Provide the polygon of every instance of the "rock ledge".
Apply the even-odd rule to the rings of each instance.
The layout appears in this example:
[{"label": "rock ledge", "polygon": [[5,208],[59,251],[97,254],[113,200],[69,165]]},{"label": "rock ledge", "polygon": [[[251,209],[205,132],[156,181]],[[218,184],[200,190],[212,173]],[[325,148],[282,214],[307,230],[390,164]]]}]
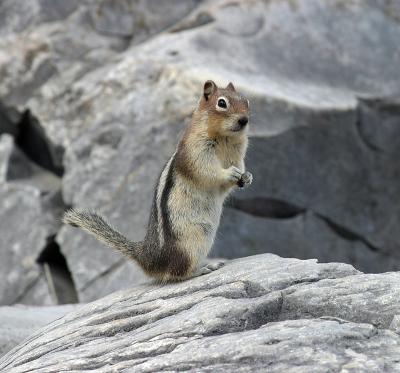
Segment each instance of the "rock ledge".
[{"label": "rock ledge", "polygon": [[400,336],[396,333],[398,316],[400,312],[400,273],[362,274],[349,265],[338,263],[321,264],[313,260],[288,259],[269,254],[265,254],[231,261],[223,268],[211,274],[180,283],[163,286],[148,284],[121,291],[86,305],[43,328],[19,346],[13,349],[0,360],[0,371],[5,372],[22,372],[33,371],[48,372],[97,370],[95,372],[126,371],[144,372],[189,370],[210,372],[229,371],[252,372],[256,371],[287,372],[367,371],[371,372],[400,371]]}]

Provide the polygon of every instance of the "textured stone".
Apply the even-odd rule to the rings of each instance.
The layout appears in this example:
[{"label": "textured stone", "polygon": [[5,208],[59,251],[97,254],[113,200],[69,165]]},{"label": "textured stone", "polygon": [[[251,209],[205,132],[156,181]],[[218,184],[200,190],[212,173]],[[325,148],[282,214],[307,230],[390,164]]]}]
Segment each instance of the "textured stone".
[{"label": "textured stone", "polygon": [[[360,126],[365,123],[369,130],[382,133],[376,139],[386,138],[385,143],[388,151],[378,152],[372,150],[360,135],[356,113],[352,112],[342,116],[341,120],[325,123],[311,127],[304,127],[293,129],[275,138],[253,138],[248,160],[254,175],[264,175],[243,195],[242,208],[251,212],[252,206],[267,200],[281,200],[305,210],[311,211],[331,223],[338,233],[351,239],[362,241],[373,250],[398,258],[399,237],[398,223],[400,219],[399,211],[393,204],[400,192],[398,160],[398,138],[400,134],[400,116],[395,117],[395,111],[390,120],[384,120],[386,113],[380,113],[382,120],[373,124],[372,119],[362,119]],[[374,263],[364,269],[374,272]],[[249,204],[244,199],[249,198]]]},{"label": "textured stone", "polygon": [[99,372],[116,371],[150,372],[179,370],[209,372],[235,371],[308,372],[344,371],[399,372],[400,336],[388,329],[392,320],[399,312],[399,274],[366,275],[360,274],[348,265],[336,263],[318,264],[313,260],[284,259],[270,254],[265,254],[232,261],[213,273],[180,283],[163,286],[145,285],[122,291],[81,307],[37,332],[33,336],[0,359],[0,369],[5,372],[22,372],[37,370],[44,372],[94,370]]},{"label": "textured stone", "polygon": [[[291,1],[191,1],[177,0],[65,1],[33,0],[29,2],[5,0],[0,5],[0,85],[0,132],[18,133],[20,119],[9,120],[9,109],[22,113],[28,108],[40,124],[55,169],[62,178],[63,195],[53,194],[57,202],[56,217],[65,205],[98,209],[131,238],[137,240],[143,238],[154,184],[164,163],[172,153],[179,136],[195,105],[204,80],[212,78],[220,85],[231,81],[251,100],[251,136],[247,163],[255,178],[251,188],[235,193],[223,218],[213,255],[233,257],[268,251],[287,256],[346,261],[369,273],[399,269],[398,245],[400,216],[395,203],[399,194],[398,148],[400,76],[398,46],[400,28],[398,7],[389,1]],[[145,279],[137,267],[81,232],[63,228],[56,237],[70,268],[80,299],[89,301]],[[40,189],[35,172],[26,180]]]},{"label": "textured stone", "polygon": [[349,263],[364,272],[381,272],[397,270],[400,268],[400,259],[376,250],[368,245],[357,237],[349,237],[344,234],[338,234],[336,229],[326,221],[311,211],[300,213],[292,217],[276,218],[255,216],[236,209],[226,207],[218,235],[211,254],[216,257],[235,258],[250,255],[260,254],[267,251],[285,257],[293,257],[301,259],[308,259],[317,258],[321,262],[329,262],[336,261]]},{"label": "textured stone", "polygon": [[[23,302],[24,295],[40,278],[41,270],[36,261],[42,249],[46,246],[47,238],[51,233],[51,228],[45,222],[42,216],[40,196],[40,191],[32,187],[19,185],[9,185],[0,184],[0,217],[1,225],[0,246],[7,255],[2,255],[1,267],[0,272],[2,279],[0,285],[0,304],[9,305],[17,302]],[[34,301],[40,303],[44,300],[39,298]],[[48,303],[49,294],[47,300],[42,303]]]},{"label": "textured stone", "polygon": [[0,136],[0,160],[1,158],[0,167],[0,182],[5,182],[7,178],[7,175],[9,167],[9,160],[14,146],[14,142],[12,137],[6,134]]},{"label": "textured stone", "polygon": [[19,305],[17,306],[6,306],[0,307],[0,355],[4,354],[20,343],[38,329],[63,316],[68,312],[74,310],[77,306],[69,305],[65,306],[39,307],[25,306]]},{"label": "textured stone", "polygon": [[18,134],[18,127],[17,123],[19,122],[21,117],[20,113],[16,110],[12,108],[4,106],[0,101],[0,135],[4,133],[8,133],[13,135],[14,136]]},{"label": "textured stone", "polygon": [[[392,197],[397,194],[395,168],[379,171],[384,163],[395,166],[395,155],[379,160],[365,147],[356,130],[360,111],[356,95],[385,95],[396,91],[399,77],[393,52],[400,34],[399,24],[388,21],[380,5],[337,4],[312,1],[294,6],[289,2],[238,2],[232,5],[222,1],[201,4],[169,33],[163,33],[145,43],[130,48],[116,60],[90,72],[72,84],[63,83],[56,89],[50,81],[28,103],[43,125],[53,142],[66,147],[63,193],[66,204],[98,209],[132,239],[142,239],[145,229],[153,188],[163,164],[172,152],[183,126],[196,102],[202,81],[210,77],[221,83],[231,80],[250,97],[252,104],[252,125],[248,164],[255,177],[255,185],[233,197],[241,202],[240,209],[251,215],[241,215],[241,225],[249,227],[256,217],[260,229],[251,231],[257,250],[248,245],[232,247],[232,241],[244,242],[248,237],[232,229],[236,224],[233,214],[225,214],[219,236],[229,238],[217,241],[214,255],[230,257],[258,252],[268,250],[284,255],[308,258],[316,256],[322,261],[345,260],[366,271],[375,272],[398,268],[398,260],[393,258],[397,236],[386,222],[399,222],[396,210],[388,207],[385,190],[392,189]],[[84,234],[69,229],[61,231],[58,240],[67,259],[82,300],[87,301],[127,285],[112,281],[111,275],[122,258]],[[254,205],[266,205],[270,201],[280,200],[310,213],[305,223],[287,222],[268,215],[267,207],[254,214]],[[366,59],[366,51],[380,47],[384,60],[378,54]],[[141,274],[128,275],[130,264],[123,271],[128,280],[142,278]],[[365,24],[354,32],[354,25],[362,13]],[[375,38],[363,38],[369,28],[376,30]],[[250,27],[240,27],[244,20],[251,19]],[[42,105],[43,100],[52,102],[50,110]],[[338,37],[332,39],[329,35],[333,26]],[[395,138],[393,125],[387,140]],[[385,179],[386,183],[377,189],[376,182]],[[331,229],[339,225],[344,229]],[[364,45],[355,49],[352,45]]]},{"label": "textured stone", "polygon": [[15,303],[21,303],[37,305],[54,304],[42,267],[38,262],[40,255],[49,244],[49,239],[56,234],[60,226],[60,217],[64,209],[64,205],[60,193],[60,179],[32,162],[19,148],[15,146],[13,138],[9,135],[3,134],[0,138],[0,219],[2,223],[0,229],[0,249],[3,257],[0,266],[1,283],[0,288],[0,304],[9,305]]},{"label": "textured stone", "polygon": [[[131,83],[142,89],[135,89],[125,97],[119,97],[113,89],[109,90],[110,97],[100,97],[92,102],[94,106],[114,108],[121,107],[121,113],[126,113],[116,121],[111,118],[100,118],[97,126],[67,149],[65,158],[67,171],[63,179],[63,197],[68,205],[99,209],[114,224],[132,239],[140,240],[144,235],[155,183],[163,164],[172,153],[178,137],[184,126],[184,118],[190,114],[191,106],[186,104],[194,95],[187,96],[189,89],[195,90],[195,86],[185,86],[175,85],[177,74],[174,70],[155,81],[152,76],[141,74],[142,82]],[[78,231],[66,227],[62,229],[57,239],[69,264],[82,301],[92,300],[111,291],[127,286],[125,282],[114,282],[108,277],[109,271],[122,257],[114,251],[101,245],[94,239]],[[127,67],[131,70],[130,76],[140,76],[129,63],[124,68],[119,79],[123,81]],[[93,279],[102,277],[108,286],[97,285],[92,291]],[[142,279],[143,275],[137,273],[128,276],[127,285],[132,278]],[[134,66],[144,73],[146,68]],[[148,107],[145,113],[140,113],[143,107]],[[86,248],[84,257],[81,248]],[[163,95],[168,88],[168,96]],[[127,90],[130,82],[126,80]],[[124,108],[130,108],[128,114]],[[108,112],[106,116],[115,114]],[[143,126],[143,121],[149,124]],[[106,271],[106,276],[101,275]],[[133,268],[130,264],[127,268]]]},{"label": "textured stone", "polygon": [[[42,89],[47,101],[62,94],[67,98],[70,84],[78,80],[89,71],[105,65],[131,44],[142,42],[154,34],[170,26],[190,12],[198,2],[194,0],[167,0],[162,2],[138,0],[123,0],[115,2],[105,0],[97,1],[86,0],[82,1],[65,1],[33,0],[27,3],[23,1],[5,0],[0,5],[0,33],[5,36],[0,42],[0,95],[2,102],[10,106],[24,107],[28,100]],[[60,111],[67,115],[68,108],[60,107]]]},{"label": "textured stone", "polygon": [[90,14],[96,31],[101,34],[114,35],[131,38],[131,43],[138,43],[167,28],[186,16],[200,2],[195,0],[169,0],[160,2],[156,0],[122,0],[117,2],[110,0],[102,0],[90,6]]},{"label": "textured stone", "polygon": [[58,193],[61,187],[61,182],[60,178],[32,161],[15,143],[14,138],[7,134],[5,134],[0,136],[0,182],[10,182],[30,185],[36,187],[44,193],[52,195],[44,197],[44,199],[50,199],[53,195]]}]

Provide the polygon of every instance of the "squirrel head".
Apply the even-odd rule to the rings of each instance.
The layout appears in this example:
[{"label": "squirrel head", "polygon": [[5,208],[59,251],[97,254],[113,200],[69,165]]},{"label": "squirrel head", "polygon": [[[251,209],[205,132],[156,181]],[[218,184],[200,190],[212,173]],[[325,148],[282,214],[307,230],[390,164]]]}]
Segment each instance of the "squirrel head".
[{"label": "squirrel head", "polygon": [[245,134],[247,131],[249,116],[249,101],[244,97],[237,93],[232,83],[229,83],[226,88],[218,88],[213,81],[209,80],[204,83],[203,93],[198,106],[199,113],[203,118],[207,118],[206,122],[208,135],[213,138],[217,137],[238,136]]}]

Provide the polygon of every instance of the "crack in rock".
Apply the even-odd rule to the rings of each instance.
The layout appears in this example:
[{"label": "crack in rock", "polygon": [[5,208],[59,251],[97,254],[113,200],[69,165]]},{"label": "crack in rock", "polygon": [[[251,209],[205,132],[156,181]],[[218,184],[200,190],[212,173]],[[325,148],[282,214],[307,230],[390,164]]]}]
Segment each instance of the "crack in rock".
[{"label": "crack in rock", "polygon": [[376,246],[363,236],[338,223],[331,218],[312,209],[298,206],[290,202],[273,198],[257,197],[245,199],[241,199],[232,197],[228,200],[227,207],[228,207],[259,217],[273,219],[292,219],[309,211],[316,217],[322,220],[331,230],[333,232],[343,239],[350,241],[358,241],[364,244],[369,250],[380,253],[381,255],[390,256],[382,250],[382,249]]},{"label": "crack in rock", "polygon": [[17,304],[21,302],[21,301],[30,290],[34,288],[43,275],[42,273],[38,273],[34,280],[27,284],[20,294],[16,296],[16,298],[11,301],[10,304]]},{"label": "crack in rock", "polygon": [[215,21],[214,17],[209,13],[205,11],[200,11],[175,25],[171,28],[170,28],[169,32],[174,33],[176,33],[189,30],[195,28],[201,27],[206,25]]},{"label": "crack in rock", "polygon": [[232,197],[227,202],[227,206],[248,213],[252,215],[266,218],[283,219],[289,219],[297,216],[303,213],[308,209],[297,206],[290,202],[274,198],[258,197],[243,199],[236,198]]},{"label": "crack in rock", "polygon": [[52,144],[38,120],[33,116],[29,110],[26,110],[23,114],[19,126],[19,132],[16,138],[16,144],[33,162],[60,177],[64,174],[64,169],[62,165],[62,161],[64,150],[61,146]]},{"label": "crack in rock", "polygon": [[335,222],[331,219],[318,213],[314,213],[317,216],[327,224],[327,226],[331,228],[331,230],[341,237],[347,240],[354,241],[359,241],[363,243],[370,250],[375,252],[379,252],[383,255],[388,255],[383,251],[379,248],[375,246],[362,236]]},{"label": "crack in rock", "polygon": [[122,266],[126,263],[126,259],[124,258],[119,260],[107,268],[103,271],[99,273],[80,288],[79,289],[80,292],[82,292],[88,288],[98,280],[101,278],[106,276],[112,273]]},{"label": "crack in rock", "polygon": [[60,248],[55,239],[55,234],[47,239],[47,245],[42,251],[37,259],[37,264],[44,266],[46,278],[48,285],[56,304],[63,304],[78,303],[78,297],[76,288],[69,268],[66,260],[60,249]]},{"label": "crack in rock", "polygon": [[362,122],[362,116],[361,109],[358,105],[357,109],[356,114],[357,112],[357,117],[355,123],[356,133],[358,134],[359,138],[366,148],[374,152],[378,153],[382,151],[382,149],[381,149],[370,141],[369,141],[368,137],[364,134]]}]

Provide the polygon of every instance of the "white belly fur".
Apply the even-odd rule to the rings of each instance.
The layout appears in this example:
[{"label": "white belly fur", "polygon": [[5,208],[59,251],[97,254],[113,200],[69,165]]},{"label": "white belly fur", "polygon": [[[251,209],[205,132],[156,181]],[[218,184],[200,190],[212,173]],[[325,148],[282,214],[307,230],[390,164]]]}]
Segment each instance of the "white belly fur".
[{"label": "white belly fur", "polygon": [[179,247],[184,250],[192,259],[194,264],[198,264],[198,262],[208,254],[212,246],[219,223],[223,204],[226,194],[222,194],[218,191],[209,190],[209,191],[200,190],[180,177],[177,177],[168,202],[171,222],[178,239]]}]

